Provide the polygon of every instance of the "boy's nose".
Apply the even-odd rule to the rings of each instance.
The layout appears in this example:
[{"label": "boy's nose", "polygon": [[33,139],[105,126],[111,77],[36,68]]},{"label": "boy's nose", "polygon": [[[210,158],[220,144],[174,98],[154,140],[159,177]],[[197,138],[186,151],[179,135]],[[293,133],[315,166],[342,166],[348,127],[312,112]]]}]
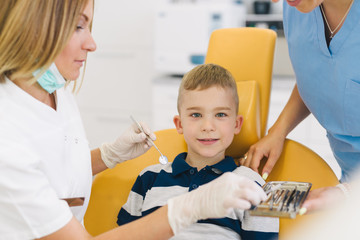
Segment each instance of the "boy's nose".
[{"label": "boy's nose", "polygon": [[211,119],[204,118],[202,124],[202,131],[207,131],[205,132],[212,131],[216,128],[215,127],[212,121],[211,120]]}]

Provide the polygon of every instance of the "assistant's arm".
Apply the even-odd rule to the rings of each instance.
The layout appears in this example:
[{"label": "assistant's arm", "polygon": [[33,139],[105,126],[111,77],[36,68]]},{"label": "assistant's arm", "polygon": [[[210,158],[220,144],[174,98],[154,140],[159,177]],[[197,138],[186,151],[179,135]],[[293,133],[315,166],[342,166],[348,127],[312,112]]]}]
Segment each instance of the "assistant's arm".
[{"label": "assistant's arm", "polygon": [[286,105],[277,120],[274,124],[269,130],[268,134],[258,142],[250,147],[249,151],[248,151],[246,160],[242,164],[251,168],[257,172],[261,161],[264,157],[268,159],[263,169],[262,174],[266,173],[270,173],[275,164],[279,157],[282,151],[284,142],[287,135],[303,120],[310,114],[310,112],[304,103],[299,94],[298,89],[296,84]]}]

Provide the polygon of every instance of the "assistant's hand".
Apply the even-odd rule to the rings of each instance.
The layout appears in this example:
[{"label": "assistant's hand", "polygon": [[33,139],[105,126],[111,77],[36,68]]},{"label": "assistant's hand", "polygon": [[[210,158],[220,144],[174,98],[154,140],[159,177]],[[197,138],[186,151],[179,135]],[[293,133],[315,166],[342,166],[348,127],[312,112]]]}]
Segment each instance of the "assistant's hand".
[{"label": "assistant's hand", "polygon": [[[108,168],[112,168],[116,166],[116,164],[135,158],[141,155],[147,151],[152,145],[148,142],[145,134],[141,132],[135,124],[134,124],[118,138],[114,142],[110,143],[105,143],[101,145],[100,149],[101,153],[101,157],[105,164]],[[156,138],[155,134],[151,131],[145,123],[140,123],[146,134],[153,140],[157,139]]]},{"label": "assistant's hand", "polygon": [[337,187],[323,187],[325,188],[321,188],[310,191],[308,196],[302,206],[301,213],[310,213],[319,210],[329,209],[339,203],[346,199],[346,196],[341,188]]},{"label": "assistant's hand", "polygon": [[274,166],[281,154],[285,139],[286,138],[270,133],[261,139],[256,143],[250,147],[249,151],[245,154],[246,158],[243,158],[240,162],[242,166],[245,166],[250,168],[257,172],[260,164],[260,162],[263,158],[267,158],[266,163],[261,174],[266,181],[267,176],[272,170]]},{"label": "assistant's hand", "polygon": [[169,223],[175,235],[177,233],[182,229],[199,220],[211,218],[221,218],[226,216],[234,208],[246,210],[250,208],[251,204],[256,205],[266,199],[266,195],[260,186],[253,181],[245,177],[240,176],[234,173],[228,172],[211,182],[201,186],[197,189],[188,193],[173,198],[168,201],[168,215]]}]

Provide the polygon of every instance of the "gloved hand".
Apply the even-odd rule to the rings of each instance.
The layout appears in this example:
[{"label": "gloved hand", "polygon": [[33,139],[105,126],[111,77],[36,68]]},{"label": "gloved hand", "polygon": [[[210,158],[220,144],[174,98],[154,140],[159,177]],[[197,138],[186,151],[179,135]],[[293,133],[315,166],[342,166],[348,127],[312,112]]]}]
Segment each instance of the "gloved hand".
[{"label": "gloved hand", "polygon": [[[103,143],[100,148],[101,157],[105,164],[108,168],[112,168],[116,166],[116,164],[135,158],[141,155],[147,151],[152,145],[148,142],[145,134],[139,130],[135,123],[118,138],[112,143]],[[152,140],[156,140],[156,136],[148,127],[145,123],[140,123],[142,127],[145,132]]]},{"label": "gloved hand", "polygon": [[253,181],[245,177],[243,177],[231,172],[228,172],[211,182],[201,186],[197,189],[188,193],[178,196],[168,200],[168,219],[174,234],[175,235],[184,228],[199,220],[211,218],[221,218],[230,213],[233,208],[241,209],[245,210],[250,208],[252,203],[255,206],[266,199],[266,195],[262,188]]}]

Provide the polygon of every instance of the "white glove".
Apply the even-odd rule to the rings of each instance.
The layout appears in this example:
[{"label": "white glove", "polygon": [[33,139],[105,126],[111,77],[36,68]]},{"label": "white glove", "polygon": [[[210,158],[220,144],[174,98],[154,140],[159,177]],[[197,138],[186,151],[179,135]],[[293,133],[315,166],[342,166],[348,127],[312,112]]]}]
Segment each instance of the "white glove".
[{"label": "white glove", "polygon": [[252,203],[255,206],[266,199],[266,195],[260,186],[253,181],[245,177],[243,177],[231,172],[228,172],[211,182],[203,185],[197,189],[188,193],[178,196],[168,200],[168,219],[171,227],[175,235],[184,228],[199,220],[211,218],[220,218],[224,217],[231,212],[232,209],[249,209]]},{"label": "white glove", "polygon": [[[135,124],[134,124],[118,138],[112,143],[103,143],[100,147],[101,157],[105,164],[108,168],[112,168],[116,166],[116,164],[135,158],[141,155],[147,151],[152,145],[148,142],[145,134],[141,132]],[[156,140],[156,136],[148,127],[145,123],[140,123],[145,132],[153,141]]]}]

